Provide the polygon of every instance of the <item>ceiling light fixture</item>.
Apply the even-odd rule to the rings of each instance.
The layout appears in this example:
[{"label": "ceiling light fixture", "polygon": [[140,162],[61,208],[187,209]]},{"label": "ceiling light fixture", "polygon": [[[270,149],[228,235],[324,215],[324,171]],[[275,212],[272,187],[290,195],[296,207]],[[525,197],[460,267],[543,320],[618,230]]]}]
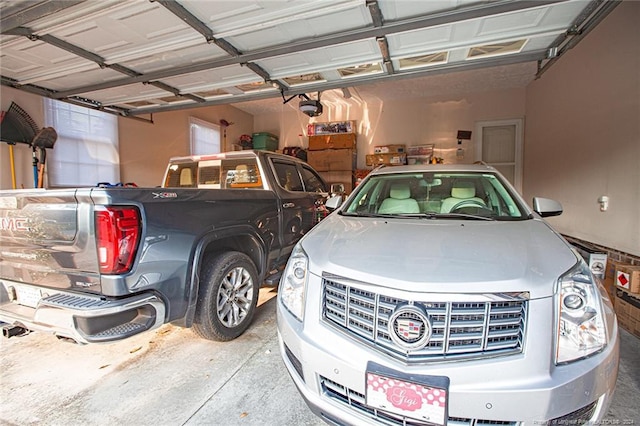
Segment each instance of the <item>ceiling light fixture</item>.
[{"label": "ceiling light fixture", "polygon": [[323,113],[323,107],[320,101],[320,92],[318,92],[318,100],[314,100],[310,99],[306,94],[302,94],[298,96],[302,99],[299,103],[299,110],[310,117],[314,117],[319,116]]},{"label": "ceiling light fixture", "polygon": [[281,94],[283,99],[283,104],[287,103],[297,96],[297,97],[301,99],[298,106],[299,110],[310,117],[314,117],[319,116],[323,113],[323,107],[320,101],[320,97],[321,91],[317,95],[318,99],[314,100],[310,98],[305,94],[294,95],[288,98],[285,98],[284,91],[281,90]]}]

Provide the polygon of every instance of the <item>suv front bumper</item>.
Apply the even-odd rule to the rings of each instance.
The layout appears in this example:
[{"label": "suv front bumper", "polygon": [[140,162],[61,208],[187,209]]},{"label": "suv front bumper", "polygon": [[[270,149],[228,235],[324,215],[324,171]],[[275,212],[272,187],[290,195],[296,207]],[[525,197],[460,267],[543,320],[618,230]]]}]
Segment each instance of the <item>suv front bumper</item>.
[{"label": "suv front bumper", "polygon": [[[540,425],[555,419],[574,420],[581,410],[590,412],[585,416],[592,422],[600,420],[606,413],[612,397],[617,377],[619,344],[616,323],[608,345],[603,351],[588,358],[566,365],[554,365],[552,336],[547,332],[547,342],[529,341],[521,354],[479,360],[449,361],[407,365],[351,338],[320,321],[319,313],[306,311],[304,324],[298,321],[282,306],[279,299],[277,319],[280,350],[286,367],[300,392],[313,412],[330,423],[343,424],[402,424],[384,413],[367,406],[365,401],[367,364],[372,362],[405,374],[447,377],[450,381],[448,404],[448,425],[471,424],[477,421],[489,421],[501,424]],[[548,328],[554,316],[542,307],[550,304],[539,301],[540,306],[531,306],[549,320],[530,323],[529,336],[540,335],[540,331]]]}]

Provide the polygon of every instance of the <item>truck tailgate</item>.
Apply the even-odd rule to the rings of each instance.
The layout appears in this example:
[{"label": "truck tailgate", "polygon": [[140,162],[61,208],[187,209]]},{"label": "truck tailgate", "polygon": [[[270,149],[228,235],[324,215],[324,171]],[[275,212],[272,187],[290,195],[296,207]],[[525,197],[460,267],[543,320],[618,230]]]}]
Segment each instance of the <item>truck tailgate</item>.
[{"label": "truck tailgate", "polygon": [[[79,189],[57,190],[41,190],[33,189],[4,192],[0,192],[0,280],[4,279],[56,289],[81,289],[96,293],[100,293],[99,269],[95,243],[93,217],[93,203],[89,197],[90,191]],[[78,224],[79,220],[91,222]]]}]

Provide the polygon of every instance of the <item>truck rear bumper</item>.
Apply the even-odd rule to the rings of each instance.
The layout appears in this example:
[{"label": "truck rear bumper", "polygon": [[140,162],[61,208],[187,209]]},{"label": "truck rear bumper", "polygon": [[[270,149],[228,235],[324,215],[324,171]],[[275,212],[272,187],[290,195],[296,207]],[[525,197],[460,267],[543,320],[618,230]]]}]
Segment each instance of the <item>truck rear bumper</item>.
[{"label": "truck rear bumper", "polygon": [[32,330],[52,333],[61,338],[69,338],[81,344],[116,341],[158,327],[164,323],[166,310],[163,301],[152,293],[143,293],[119,299],[109,299],[95,295],[88,295],[47,289],[0,279],[0,321]]}]

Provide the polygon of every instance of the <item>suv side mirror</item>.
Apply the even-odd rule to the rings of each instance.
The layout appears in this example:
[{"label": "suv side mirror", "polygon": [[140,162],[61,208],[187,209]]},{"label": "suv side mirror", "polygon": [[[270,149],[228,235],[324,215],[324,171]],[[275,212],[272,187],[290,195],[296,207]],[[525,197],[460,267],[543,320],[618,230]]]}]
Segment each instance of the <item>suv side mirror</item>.
[{"label": "suv side mirror", "polygon": [[533,210],[537,213],[542,217],[559,216],[563,211],[562,205],[558,202],[554,200],[545,198],[537,197],[533,197]]},{"label": "suv side mirror", "polygon": [[325,203],[325,207],[330,210],[332,211],[340,207],[343,201],[343,196],[341,195],[334,195],[329,198]]}]

